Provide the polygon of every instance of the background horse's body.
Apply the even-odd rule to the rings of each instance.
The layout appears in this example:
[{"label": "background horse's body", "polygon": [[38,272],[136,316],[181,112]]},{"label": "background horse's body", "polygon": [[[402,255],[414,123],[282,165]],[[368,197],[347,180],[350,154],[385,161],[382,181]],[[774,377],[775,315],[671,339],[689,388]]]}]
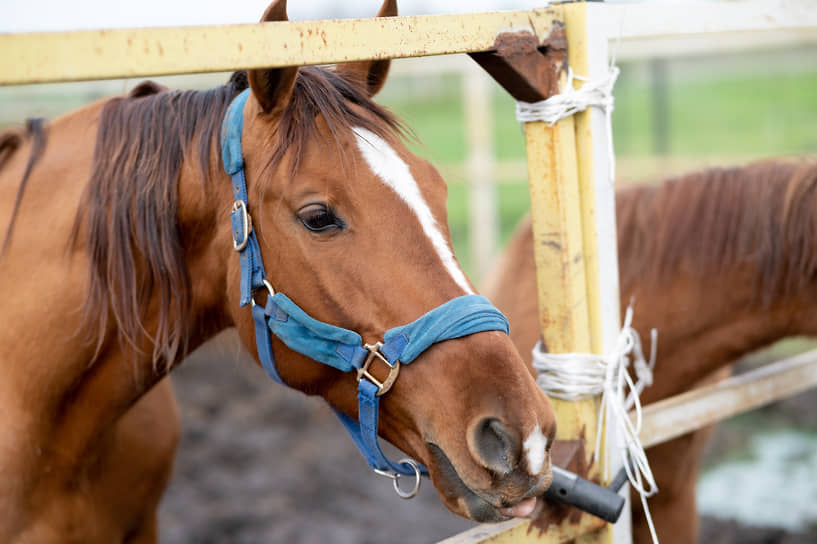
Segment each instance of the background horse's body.
[{"label": "background horse's body", "polygon": [[[815,335],[817,326],[812,313],[817,293],[817,164],[770,162],[739,168],[708,170],[656,185],[623,188],[617,192],[618,241],[622,307],[634,301],[634,327],[648,340],[650,327],[659,331],[654,384],[643,391],[641,403],[649,403],[685,391],[699,382],[718,379],[728,374],[729,365],[745,354],[789,335]],[[660,490],[649,502],[661,543],[686,543],[698,541],[695,489],[701,454],[712,429],[705,429],[649,449],[648,456]],[[540,336],[530,221],[522,222],[486,288],[486,293],[510,319],[512,337],[521,353],[529,353]],[[637,499],[633,503],[636,542],[651,541]]]}]

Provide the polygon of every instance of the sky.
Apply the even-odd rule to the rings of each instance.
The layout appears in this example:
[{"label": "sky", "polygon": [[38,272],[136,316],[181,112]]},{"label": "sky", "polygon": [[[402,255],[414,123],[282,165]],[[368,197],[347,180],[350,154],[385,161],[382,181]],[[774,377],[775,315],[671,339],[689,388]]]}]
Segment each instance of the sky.
[{"label": "sky", "polygon": [[[257,22],[270,0],[141,0],[137,2],[133,0],[0,0],[0,32],[18,32],[161,26],[177,26]],[[397,0],[401,15],[493,11],[501,9],[528,9],[545,5],[547,0]],[[290,19],[297,20],[320,19],[343,17],[371,17],[379,10],[380,2],[376,0],[290,0],[288,8]]]}]

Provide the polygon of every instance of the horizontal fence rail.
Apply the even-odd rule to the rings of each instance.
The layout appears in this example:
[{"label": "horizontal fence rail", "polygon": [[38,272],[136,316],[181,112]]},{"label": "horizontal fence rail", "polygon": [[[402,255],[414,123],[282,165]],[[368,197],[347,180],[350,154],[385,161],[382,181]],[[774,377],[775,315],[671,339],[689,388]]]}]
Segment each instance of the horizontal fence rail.
[{"label": "horizontal fence rail", "polygon": [[[532,10],[471,14],[400,17],[393,18],[279,22],[239,25],[72,31],[39,33],[0,34],[0,85],[121,78],[223,71],[249,68],[334,63],[368,59],[415,57],[492,50],[496,34],[502,31],[528,29],[541,38],[548,35],[559,8],[545,8]],[[682,4],[590,4],[587,9],[595,30],[615,42],[678,36],[709,36],[762,31],[786,31],[797,36],[800,42],[817,42],[817,0],[750,1],[727,2],[686,2]]]},{"label": "horizontal fence rail", "polygon": [[134,77],[224,71],[264,67],[325,64],[360,60],[424,56],[492,50],[498,33],[526,29],[542,39],[548,36],[555,17],[553,8],[491,13],[314,21],[288,21],[238,25],[11,34],[0,35],[0,84],[18,84]]},{"label": "horizontal fence rail", "polygon": [[643,421],[640,436],[643,446],[648,447],[659,444],[732,416],[796,394],[817,386],[817,350],[813,350],[772,363],[712,385],[701,387],[649,405],[643,408]]},{"label": "horizontal fence rail", "polygon": [[589,3],[587,11],[601,15],[596,30],[604,33],[610,38],[630,39],[667,37],[676,38],[694,34],[709,35],[736,32],[753,32],[771,30],[782,30],[813,29],[817,26],[817,0],[755,0],[704,2],[699,0],[674,3]]}]

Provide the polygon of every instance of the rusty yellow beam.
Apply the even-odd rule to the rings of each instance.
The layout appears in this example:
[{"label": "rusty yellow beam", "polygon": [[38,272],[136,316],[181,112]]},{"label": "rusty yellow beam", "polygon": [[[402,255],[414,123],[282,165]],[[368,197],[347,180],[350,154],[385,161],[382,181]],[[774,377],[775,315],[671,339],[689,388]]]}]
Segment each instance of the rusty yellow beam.
[{"label": "rusty yellow beam", "polygon": [[[543,122],[524,123],[525,132],[536,266],[541,333],[548,350],[552,352],[588,351],[591,345],[586,298],[585,260],[583,249],[581,211],[576,160],[573,118],[566,118],[551,126]],[[570,430],[563,425],[560,418],[560,432],[570,434]]]},{"label": "rusty yellow beam", "polygon": [[523,520],[515,519],[496,524],[487,524],[481,525],[438,542],[437,544],[565,544],[575,542],[577,534],[585,534],[593,529],[601,526],[605,522],[597,518],[592,518],[585,516],[579,525],[574,525],[566,530],[553,527],[546,533],[542,534],[535,528],[530,528],[529,522]]},{"label": "rusty yellow beam", "polygon": [[[585,110],[574,115],[573,119],[576,135],[576,150],[577,172],[581,218],[582,241],[586,287],[589,302],[587,303],[588,323],[591,332],[589,351],[601,353],[602,327],[599,303],[593,303],[599,299],[599,280],[598,243],[595,216],[595,174],[593,150],[593,137],[591,125],[591,110]],[[575,73],[580,75],[589,73],[587,49],[586,24],[586,9],[584,4],[577,4],[564,7],[565,29],[568,42],[568,62]],[[578,88],[584,83],[576,79],[573,87]]]},{"label": "rusty yellow beam", "polygon": [[508,30],[529,29],[536,37],[547,38],[554,19],[553,9],[541,9],[475,14],[446,15],[294,22],[273,22],[260,24],[166,28],[128,29],[47,33],[0,34],[0,85],[136,77],[159,75],[225,71],[247,68],[336,63],[357,60],[422,56],[491,50],[497,33]]},{"label": "rusty yellow beam", "polygon": [[[580,193],[575,125],[573,118],[565,118],[552,126],[542,122],[524,123],[531,203],[531,211],[542,338],[549,351],[555,353],[590,351],[592,346],[588,307],[585,251],[582,228],[584,221]],[[543,535],[526,521],[514,520],[495,526],[481,526],[444,540],[439,544],[520,544],[524,543],[553,544],[568,542],[580,537],[587,543],[608,542],[606,524],[591,516],[585,514],[578,523],[567,520],[560,526],[553,526]],[[596,400],[569,402],[551,399],[558,421],[557,440],[583,439],[591,446],[584,448],[589,459],[597,430],[598,405]],[[589,476],[598,476],[598,462]]]},{"label": "rusty yellow beam", "polygon": [[[597,306],[597,300],[588,296],[588,275],[592,276],[591,266],[597,263],[595,247],[585,243],[584,227],[588,210],[583,207],[578,166],[575,122],[573,118],[565,118],[552,127],[544,123],[526,123],[525,129],[531,196],[531,207],[542,339],[550,352],[554,353],[599,351],[593,348],[598,345],[597,333],[592,326],[590,309]],[[558,421],[557,440],[583,440],[591,446],[585,448],[588,464],[598,427],[598,403],[596,399],[574,402],[551,399]],[[561,535],[581,535],[591,527],[589,516],[583,516],[583,523],[576,525],[567,523],[554,532],[554,542],[561,542]],[[598,475],[599,463],[596,462],[591,476]],[[608,542],[601,538],[584,542]],[[597,296],[598,289],[589,295]]]},{"label": "rusty yellow beam", "polygon": [[[548,350],[553,353],[576,352],[602,352],[605,347],[605,335],[605,329],[617,328],[618,316],[604,311],[602,290],[607,288],[601,277],[609,271],[601,269],[599,258],[600,232],[606,229],[597,222],[600,205],[613,207],[613,199],[599,199],[596,190],[602,172],[606,173],[606,163],[596,168],[596,147],[607,142],[597,132],[597,123],[591,112],[562,119],[553,126],[540,122],[525,123],[525,131],[541,335]],[[613,542],[612,526],[585,514],[578,523],[567,521],[541,535],[525,521],[513,520],[497,527],[481,526],[446,540],[444,544],[489,543],[558,543],[574,541],[585,544],[608,544]],[[557,440],[585,440],[585,460],[589,463],[598,429],[598,399],[570,403],[552,399],[558,422]],[[564,23],[567,40],[567,61],[577,74],[589,74],[591,59],[585,3],[556,6]],[[591,479],[601,477],[602,462],[596,460],[589,475]],[[612,283],[617,290],[617,274]]]},{"label": "rusty yellow beam", "polygon": [[[585,301],[589,339],[586,349],[574,345],[572,351],[586,351],[599,354],[612,348],[610,340],[618,329],[618,287],[615,240],[615,224],[607,225],[603,220],[607,217],[614,217],[614,201],[612,193],[608,199],[603,199],[605,186],[611,181],[605,178],[607,164],[599,165],[601,157],[596,152],[601,148],[606,150],[605,134],[599,132],[599,124],[593,120],[600,112],[589,109],[572,116],[575,133],[574,149],[576,169],[576,183],[579,195],[582,250],[585,285]],[[606,39],[601,36],[591,36],[586,4],[582,2],[562,5],[568,48],[568,63],[577,75],[596,77],[591,68],[592,46],[601,49],[602,63],[606,65]],[[563,403],[572,406],[581,428],[572,438],[587,437],[590,445],[586,455],[591,456],[597,433],[605,433],[598,420],[599,398],[584,401]],[[576,540],[576,544],[613,544],[613,525],[605,524],[596,530],[581,534]],[[612,228],[613,267],[601,268],[600,243],[607,241],[608,228]],[[606,455],[602,453],[593,466],[593,473],[600,481],[604,480]],[[612,291],[616,306],[614,314],[604,310],[604,302],[610,303],[610,293],[603,290]],[[582,86],[582,81],[573,81],[576,87]],[[561,410],[556,414],[561,424]],[[609,251],[604,260],[609,260]],[[608,274],[613,274],[612,282]]]},{"label": "rusty yellow beam", "polygon": [[[539,123],[526,124],[529,176],[542,336],[548,350],[554,353],[569,352],[602,352],[602,331],[600,277],[597,237],[593,137],[589,111],[562,120],[552,127]],[[596,434],[601,431],[598,426],[598,398],[575,402],[566,402],[553,399],[559,426],[557,440],[586,440],[585,454],[590,462]],[[577,74],[588,73],[587,28],[584,3],[561,5],[568,45],[568,63]],[[590,517],[585,515],[579,527],[566,523],[560,529],[560,533],[577,535],[582,543],[612,543],[612,527],[606,524],[597,530],[588,533]],[[603,457],[593,464],[592,477],[600,477]]]}]

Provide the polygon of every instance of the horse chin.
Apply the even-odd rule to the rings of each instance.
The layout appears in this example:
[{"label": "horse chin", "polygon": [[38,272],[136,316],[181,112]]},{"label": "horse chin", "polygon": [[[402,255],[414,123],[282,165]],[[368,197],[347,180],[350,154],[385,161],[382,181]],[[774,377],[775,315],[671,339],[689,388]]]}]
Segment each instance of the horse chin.
[{"label": "horse chin", "polygon": [[474,489],[465,483],[448,457],[438,445],[426,443],[433,462],[429,467],[434,484],[447,508],[456,514],[481,523],[500,522],[516,517],[528,517],[534,513],[537,496],[541,495],[550,485],[552,477],[549,469],[543,476],[533,477],[526,473],[518,471],[502,476],[503,485],[496,485],[494,490],[488,491]]}]

